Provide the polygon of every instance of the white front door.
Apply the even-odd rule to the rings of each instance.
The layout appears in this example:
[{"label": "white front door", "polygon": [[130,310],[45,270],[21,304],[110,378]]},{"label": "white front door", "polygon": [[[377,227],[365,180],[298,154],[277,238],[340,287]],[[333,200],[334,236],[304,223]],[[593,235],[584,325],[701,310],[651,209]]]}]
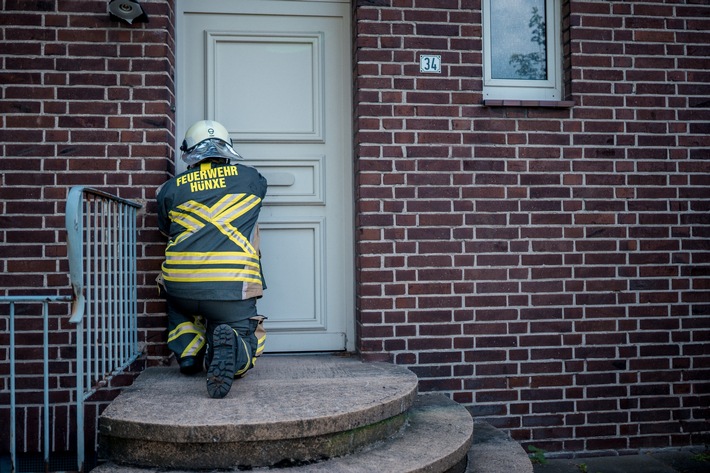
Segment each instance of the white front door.
[{"label": "white front door", "polygon": [[[354,349],[354,273],[352,164],[351,154],[350,2],[245,0],[177,0],[177,137],[180,142],[187,127],[197,120],[212,119],[222,123],[229,131],[238,152],[267,178],[269,187],[260,218],[262,260],[268,288],[258,304],[259,313],[268,316],[266,352],[330,351]],[[179,172],[185,166],[178,160]]]}]

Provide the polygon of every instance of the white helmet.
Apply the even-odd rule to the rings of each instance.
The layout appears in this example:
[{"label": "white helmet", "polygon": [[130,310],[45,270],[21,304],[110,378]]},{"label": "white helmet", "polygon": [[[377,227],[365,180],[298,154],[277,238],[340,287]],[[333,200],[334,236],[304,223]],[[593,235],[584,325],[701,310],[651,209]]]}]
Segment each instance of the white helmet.
[{"label": "white helmet", "polygon": [[206,139],[218,139],[232,146],[232,141],[226,128],[218,122],[209,120],[202,120],[193,124],[186,132],[185,137],[180,148],[183,151],[188,151]]},{"label": "white helmet", "polygon": [[226,128],[218,122],[210,120],[202,120],[193,124],[186,132],[185,137],[180,148],[182,155],[182,159],[189,165],[195,164],[202,160],[210,157],[223,158],[232,161],[236,159],[243,159],[233,148],[232,140]]}]

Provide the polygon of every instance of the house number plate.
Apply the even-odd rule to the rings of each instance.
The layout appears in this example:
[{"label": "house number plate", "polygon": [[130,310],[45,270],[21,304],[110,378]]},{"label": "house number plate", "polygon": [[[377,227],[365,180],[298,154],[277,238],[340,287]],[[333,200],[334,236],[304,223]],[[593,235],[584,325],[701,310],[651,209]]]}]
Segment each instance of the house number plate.
[{"label": "house number plate", "polygon": [[441,73],[441,55],[420,55],[420,72],[425,73]]}]

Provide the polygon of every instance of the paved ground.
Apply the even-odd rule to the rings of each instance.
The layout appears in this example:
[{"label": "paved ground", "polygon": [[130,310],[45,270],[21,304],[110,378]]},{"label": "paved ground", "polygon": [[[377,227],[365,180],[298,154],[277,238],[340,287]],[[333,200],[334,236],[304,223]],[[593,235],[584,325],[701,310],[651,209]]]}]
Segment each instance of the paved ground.
[{"label": "paved ground", "polygon": [[675,450],[665,450],[638,455],[603,457],[595,457],[571,459],[557,459],[547,460],[544,464],[534,463],[534,473],[710,473],[710,451],[700,447]]}]

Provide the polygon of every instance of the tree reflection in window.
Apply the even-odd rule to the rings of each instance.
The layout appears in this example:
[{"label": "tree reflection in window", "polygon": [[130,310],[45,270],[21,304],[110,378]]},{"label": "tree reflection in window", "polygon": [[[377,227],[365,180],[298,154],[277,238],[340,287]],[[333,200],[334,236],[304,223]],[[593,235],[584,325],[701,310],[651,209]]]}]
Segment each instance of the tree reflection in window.
[{"label": "tree reflection in window", "polygon": [[[545,0],[491,0],[492,64],[492,79],[543,80],[547,79]],[[526,12],[531,12],[529,18]]]}]

